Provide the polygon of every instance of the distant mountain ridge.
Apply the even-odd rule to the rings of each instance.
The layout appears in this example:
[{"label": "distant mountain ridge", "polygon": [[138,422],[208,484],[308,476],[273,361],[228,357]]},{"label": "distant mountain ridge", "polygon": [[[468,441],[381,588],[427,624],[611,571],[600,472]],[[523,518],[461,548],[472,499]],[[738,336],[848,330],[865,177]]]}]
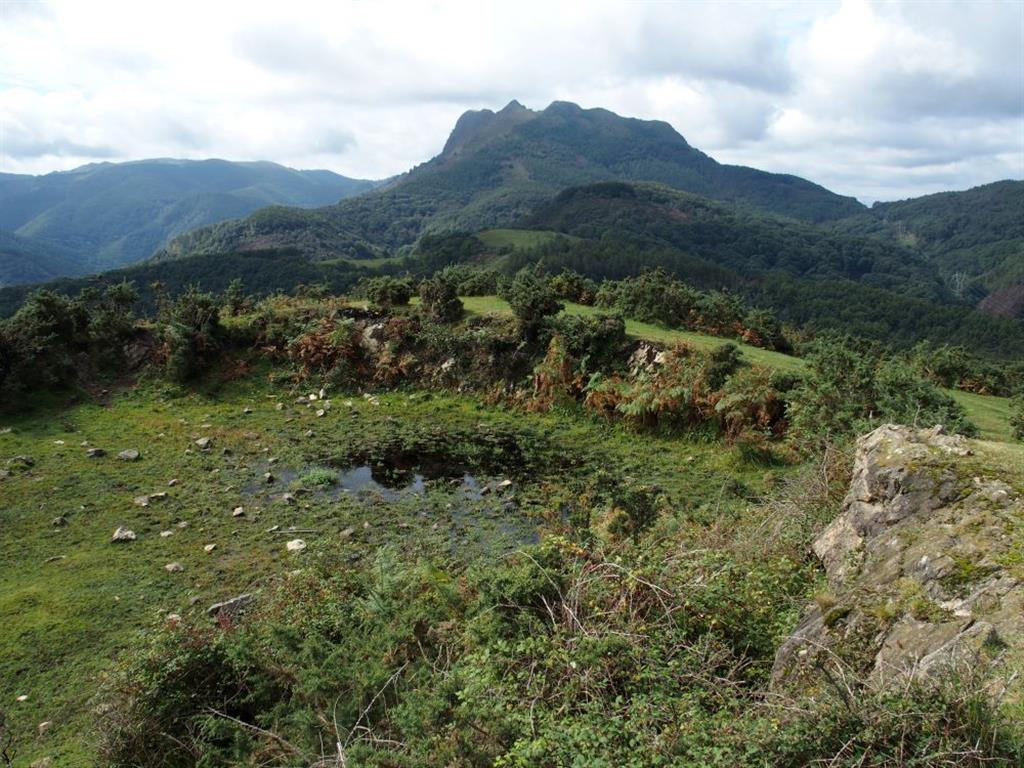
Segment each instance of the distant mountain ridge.
[{"label": "distant mountain ridge", "polygon": [[459,118],[442,152],[379,190],[314,212],[280,212],[206,228],[173,241],[159,258],[167,258],[274,247],[294,247],[313,258],[378,255],[411,245],[423,232],[459,229],[470,231],[514,222],[566,187],[606,181],[654,181],[678,190],[810,222],[831,221],[865,212],[864,205],[798,177],[721,164],[689,145],[668,123],[621,117],[605,109],[584,109],[567,102],[555,102],[542,111],[531,111],[514,101],[498,112],[487,110],[466,112]]},{"label": "distant mountain ridge", "polygon": [[64,275],[79,275],[125,265],[147,257],[173,237],[206,224],[247,215],[259,208],[276,203],[305,207],[321,206],[373,188],[374,182],[352,179],[327,171],[299,171],[269,162],[198,161],[159,159],[117,163],[90,164],[73,170],[37,176],[0,174],[0,285],[33,282]]}]

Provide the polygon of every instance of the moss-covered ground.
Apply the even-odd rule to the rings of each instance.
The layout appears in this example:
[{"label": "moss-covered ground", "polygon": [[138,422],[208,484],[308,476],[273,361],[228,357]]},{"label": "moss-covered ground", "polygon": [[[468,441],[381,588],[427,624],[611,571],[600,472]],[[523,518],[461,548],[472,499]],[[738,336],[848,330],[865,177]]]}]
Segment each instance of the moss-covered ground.
[{"label": "moss-covered ground", "polygon": [[[69,403],[53,398],[28,403],[22,412],[0,419],[0,468],[15,456],[30,456],[31,467],[12,462],[10,475],[0,481],[0,703],[18,743],[18,766],[49,755],[62,767],[95,765],[90,703],[114,659],[173,614],[201,614],[213,603],[259,588],[265,580],[302,567],[303,558],[323,547],[340,548],[354,569],[383,545],[395,546],[414,559],[420,552],[466,559],[515,547],[552,513],[551,489],[604,468],[664,488],[679,527],[738,514],[787,468],[745,464],[736,452],[719,443],[637,434],[576,412],[529,414],[484,405],[472,398],[407,391],[363,398],[358,392],[330,392],[331,408],[317,417],[319,405],[294,402],[302,392],[267,368],[196,393],[151,384],[117,394],[106,403]],[[512,479],[513,488],[465,499],[456,476],[428,479],[422,492],[383,497],[349,492],[324,478],[375,453],[408,445],[415,451],[449,433],[492,458],[473,470],[480,485]],[[487,451],[510,435],[520,451],[515,462],[503,467]],[[137,540],[112,544],[111,535],[121,525],[133,530]],[[284,544],[295,537],[307,541],[306,553],[291,554]],[[138,461],[120,461],[117,453],[130,447],[141,451]],[[88,448],[102,448],[107,455],[91,459]],[[195,444],[202,437],[213,438],[207,451]],[[164,568],[178,562],[181,573]],[[42,735],[37,725],[53,723]]]}]

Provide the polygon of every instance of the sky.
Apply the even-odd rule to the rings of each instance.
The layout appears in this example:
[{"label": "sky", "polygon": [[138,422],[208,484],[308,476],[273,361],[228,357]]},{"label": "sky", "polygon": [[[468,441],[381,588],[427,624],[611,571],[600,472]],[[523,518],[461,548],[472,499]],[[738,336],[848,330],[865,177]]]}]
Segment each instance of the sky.
[{"label": "sky", "polygon": [[458,116],[467,109],[500,108],[513,98],[536,110],[558,99],[611,110],[625,116],[667,121],[692,144],[721,161],[796,174],[866,202],[898,199],[1024,176],[1024,0],[732,2],[475,1],[471,2],[272,2],[215,0],[71,1],[0,0],[0,172],[44,173],[89,163],[159,157],[270,160],[298,168],[324,168],[357,178],[385,178],[437,155]]}]

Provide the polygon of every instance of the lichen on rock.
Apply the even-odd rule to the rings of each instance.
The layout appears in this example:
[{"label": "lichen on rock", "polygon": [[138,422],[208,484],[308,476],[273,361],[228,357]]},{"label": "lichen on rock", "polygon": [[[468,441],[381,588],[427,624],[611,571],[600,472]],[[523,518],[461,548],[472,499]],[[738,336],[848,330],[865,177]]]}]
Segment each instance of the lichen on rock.
[{"label": "lichen on rock", "polygon": [[886,424],[858,440],[851,483],[839,514],[817,538],[812,547],[823,565],[829,584],[829,599],[810,609],[799,626],[777,651],[773,672],[774,686],[814,688],[835,664],[883,686],[914,678],[926,678],[952,668],[988,664],[1007,683],[994,685],[1000,694],[1022,695],[1021,676],[1012,674],[1024,656],[1024,575],[1019,566],[1024,517],[1024,499],[985,457],[983,446],[946,432],[940,427],[924,430]]}]

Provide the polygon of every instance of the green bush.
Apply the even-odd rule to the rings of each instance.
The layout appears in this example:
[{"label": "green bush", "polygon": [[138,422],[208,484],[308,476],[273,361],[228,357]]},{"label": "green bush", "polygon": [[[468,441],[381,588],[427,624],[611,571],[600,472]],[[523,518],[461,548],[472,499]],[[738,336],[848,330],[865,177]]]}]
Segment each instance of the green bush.
[{"label": "green bush", "polygon": [[171,381],[184,382],[196,376],[208,365],[213,362],[221,346],[222,327],[219,316],[219,302],[213,294],[201,292],[195,287],[191,287],[175,298],[163,296],[160,301],[157,322],[158,331],[163,347],[164,373]]},{"label": "green bush", "polygon": [[463,305],[459,297],[456,283],[445,274],[440,273],[434,277],[423,281],[419,287],[420,306],[423,313],[430,319],[436,322],[451,323],[460,319],[463,312]]},{"label": "green bush", "polygon": [[1013,431],[1014,437],[1020,440],[1024,440],[1024,394],[1015,396],[1011,402],[1011,408],[1010,425]]},{"label": "green bush", "polygon": [[525,268],[518,272],[507,286],[502,290],[501,297],[508,302],[526,337],[531,340],[535,339],[546,318],[558,314],[563,308],[549,282],[537,268]]},{"label": "green bush", "polygon": [[354,292],[368,299],[373,307],[384,310],[407,305],[413,294],[412,284],[408,279],[388,276],[383,276],[361,280]]},{"label": "green bush", "polygon": [[884,422],[926,426],[941,424],[952,430],[969,436],[977,434],[977,427],[968,419],[964,410],[954,399],[920,376],[903,361],[883,356],[879,351],[847,337],[825,337],[817,341],[807,358],[811,372],[793,394],[791,412],[794,429],[800,438],[816,440],[840,438],[867,431]]}]

